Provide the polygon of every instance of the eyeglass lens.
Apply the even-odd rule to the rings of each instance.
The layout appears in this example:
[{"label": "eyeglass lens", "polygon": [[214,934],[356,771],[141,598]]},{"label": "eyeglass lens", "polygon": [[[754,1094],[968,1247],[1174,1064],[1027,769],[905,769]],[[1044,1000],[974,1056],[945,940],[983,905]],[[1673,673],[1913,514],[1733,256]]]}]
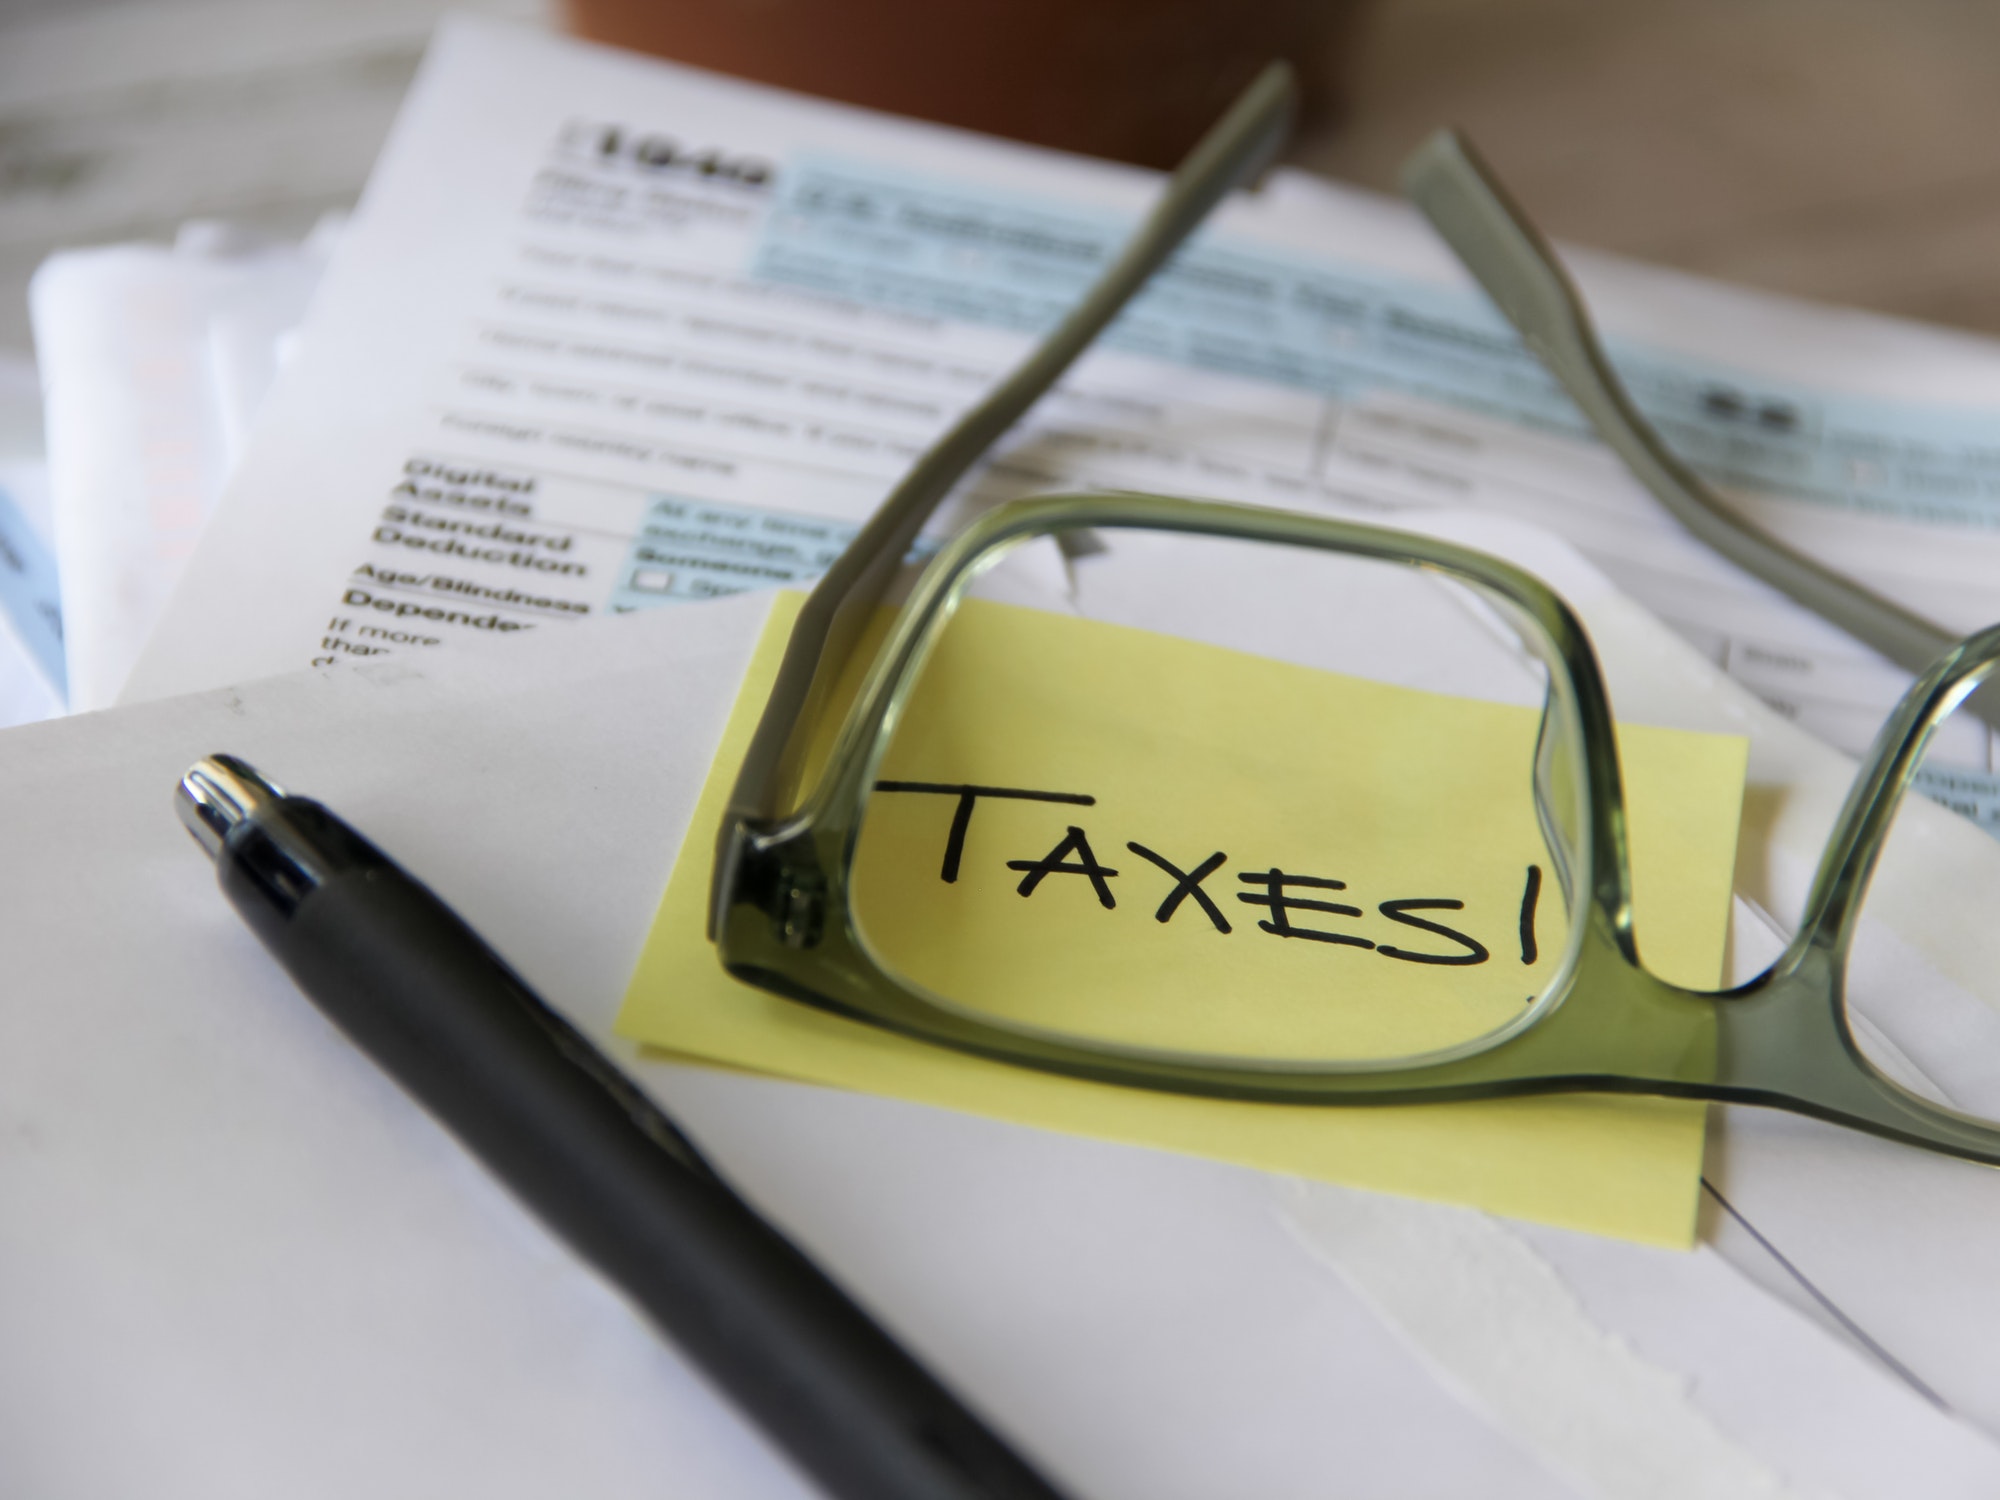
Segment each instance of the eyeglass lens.
[{"label": "eyeglass lens", "polygon": [[981,1019],[1104,1049],[1139,1049],[1265,1065],[1380,1063],[1471,1047],[1512,1032],[1558,991],[1573,957],[1585,811],[1577,734],[1538,632],[1473,586],[1405,565],[1297,546],[1121,529],[1038,540],[1069,590],[1053,608],[970,599],[950,621],[916,681],[866,804],[850,893],[862,940],[890,973]]}]

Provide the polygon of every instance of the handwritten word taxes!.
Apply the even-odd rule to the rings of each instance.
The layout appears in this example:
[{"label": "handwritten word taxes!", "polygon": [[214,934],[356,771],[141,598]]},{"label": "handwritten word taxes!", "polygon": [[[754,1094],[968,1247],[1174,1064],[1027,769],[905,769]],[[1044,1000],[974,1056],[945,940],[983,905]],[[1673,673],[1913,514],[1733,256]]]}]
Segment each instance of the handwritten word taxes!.
[{"label": "handwritten word taxes!", "polygon": [[[1271,936],[1367,950],[1389,959],[1426,965],[1465,966],[1484,964],[1492,957],[1489,947],[1470,934],[1418,913],[1464,911],[1465,901],[1448,897],[1405,897],[1378,901],[1372,918],[1361,907],[1308,894],[1347,891],[1345,881],[1324,876],[1289,872],[1273,867],[1238,870],[1235,882],[1250,888],[1233,892],[1235,901],[1267,912],[1254,925]],[[876,792],[951,797],[957,801],[946,835],[938,878],[949,885],[960,879],[966,840],[977,805],[985,799],[1020,800],[1084,807],[1096,805],[1093,795],[988,785],[885,780],[875,783]],[[1171,884],[1153,914],[1157,923],[1168,924],[1191,905],[1213,932],[1227,937],[1236,931],[1218,897],[1233,893],[1205,885],[1229,863],[1226,851],[1216,850],[1182,868],[1166,855],[1130,839],[1123,846]],[[1016,892],[1030,899],[1054,876],[1085,880],[1102,909],[1117,908],[1113,882],[1135,872],[1103,864],[1083,827],[1072,823],[1047,853],[1004,861],[1007,869],[1021,873]],[[1536,922],[1542,879],[1540,866],[1526,866],[1515,933],[1521,964],[1534,965],[1538,956]],[[1375,926],[1373,938],[1351,923],[1377,918],[1392,925],[1388,931]]]}]

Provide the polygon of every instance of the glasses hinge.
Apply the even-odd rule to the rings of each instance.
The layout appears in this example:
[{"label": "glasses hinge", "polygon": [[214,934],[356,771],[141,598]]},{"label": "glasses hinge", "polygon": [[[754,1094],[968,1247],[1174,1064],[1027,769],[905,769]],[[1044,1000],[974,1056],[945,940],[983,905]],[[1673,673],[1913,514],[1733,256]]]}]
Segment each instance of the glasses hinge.
[{"label": "glasses hinge", "polygon": [[788,873],[780,891],[775,916],[780,939],[785,946],[796,949],[809,948],[817,945],[822,935],[826,895],[824,879],[814,870],[793,870]]}]

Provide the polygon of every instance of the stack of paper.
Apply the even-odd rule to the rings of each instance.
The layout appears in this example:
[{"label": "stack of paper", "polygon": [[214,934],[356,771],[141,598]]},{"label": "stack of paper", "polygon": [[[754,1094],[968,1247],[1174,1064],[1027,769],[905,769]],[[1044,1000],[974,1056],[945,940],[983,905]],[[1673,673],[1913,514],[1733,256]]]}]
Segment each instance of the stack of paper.
[{"label": "stack of paper", "polygon": [[34,722],[62,711],[65,668],[60,607],[55,571],[46,464],[43,458],[42,405],[34,369],[24,361],[0,359],[0,726]]},{"label": "stack of paper", "polygon": [[[0,866],[9,965],[28,1000],[0,1021],[0,1182],[19,1232],[0,1237],[0,1341],[49,1357],[5,1386],[0,1433],[40,1491],[791,1494],[798,1481],[396,1094],[309,1017],[210,889],[164,802],[189,759],[226,747],[338,807],[434,884],[586,1029],[606,1040],[679,844],[712,836],[695,805],[767,609],[766,589],[815,577],[903,469],[1066,306],[1158,187],[1151,175],[907,123],[485,23],[446,26],[179,584],[170,578],[202,506],[132,513],[145,491],[110,477],[65,584],[101,649],[69,655],[78,701],[137,705],[0,739],[0,827],[45,858]],[[1981,1170],[1788,1116],[1714,1110],[1696,1251],[1659,1249],[1019,1124],[1210,1148],[1183,1122],[1148,1136],[967,1097],[989,1117],[673,1064],[609,1041],[773,1214],[1079,1495],[1984,1495],[2000,1490],[2000,1294],[1983,1263],[2000,1204]],[[1752,973],[1801,899],[1858,751],[1904,685],[1897,671],[1687,540],[1616,465],[1417,220],[1398,204],[1285,175],[1228,208],[966,484],[935,530],[1007,496],[1096,485],[1210,497],[1421,527],[1513,558],[1557,587],[1589,625],[1623,720],[1749,739],[1734,968]],[[1583,255],[1577,269],[1638,400],[1692,460],[1775,533],[1955,629],[2000,619],[2000,547],[1991,531],[2000,350],[1977,340],[1799,306]],[[1958,1008],[1960,1037],[2000,1047],[2000,942],[1983,908],[2000,883],[2000,845],[1939,807],[1911,808],[1919,855],[1883,868],[1856,1003],[1890,1033],[1913,987]],[[292,258],[244,312],[211,282],[176,305],[221,347],[267,351],[313,274]],[[37,315],[81,327],[113,306],[86,271],[157,298],[156,266],[106,264],[47,275]],[[2000,805],[1989,734],[1966,727],[1948,747],[1954,785],[1989,823]],[[231,465],[226,422],[177,424],[187,500]],[[1088,616],[1088,569],[1040,556],[1009,587]],[[51,429],[118,402],[129,393],[51,368]],[[1972,1053],[1897,1034],[1915,1077],[1949,1094]],[[1268,606],[1255,581],[1214,572],[1170,581],[1245,612]],[[92,1440],[107,1402],[136,1420],[124,1445]],[[816,1078],[830,1073],[683,1043],[698,1055]],[[104,464],[137,462],[145,438],[130,421]],[[1573,1137],[1591,1106],[1537,1101]]]},{"label": "stack of paper", "polygon": [[125,245],[59,254],[41,265],[29,293],[47,405],[47,426],[71,707],[98,708],[114,700],[190,556],[289,344],[338,227],[329,220],[302,245],[269,242],[220,225],[189,224],[173,247]]}]

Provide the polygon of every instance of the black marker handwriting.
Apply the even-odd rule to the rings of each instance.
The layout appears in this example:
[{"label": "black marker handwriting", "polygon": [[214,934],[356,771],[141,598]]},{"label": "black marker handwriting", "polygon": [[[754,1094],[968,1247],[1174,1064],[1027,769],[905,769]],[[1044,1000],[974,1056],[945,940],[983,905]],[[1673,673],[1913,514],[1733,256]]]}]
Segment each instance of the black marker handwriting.
[{"label": "black marker handwriting", "polygon": [[1228,934],[1232,929],[1227,920],[1200,883],[1226,861],[1226,855],[1219,850],[1188,871],[1184,871],[1154,851],[1136,842],[1127,842],[1127,848],[1155,865],[1175,880],[1175,885],[1155,913],[1156,920],[1163,924],[1169,921],[1185,898],[1191,895],[1219,933]]},{"label": "black marker handwriting", "polygon": [[[1040,860],[1012,860],[1007,862],[1007,868],[1026,872],[1017,889],[1020,896],[1029,897],[1048,874],[1078,874],[1087,876],[1094,888],[1100,905],[1107,909],[1115,908],[1116,903],[1108,884],[1108,878],[1117,876],[1119,871],[1104,866],[1096,860],[1082,828],[1071,825],[1062,841]],[[1066,862],[1063,857],[1074,852],[1078,857],[1077,862]]]},{"label": "black marker handwriting", "polygon": [[958,800],[946,841],[941,877],[945,883],[955,883],[958,877],[964,844],[977,800],[982,797],[1029,800],[1087,806],[1095,806],[1095,797],[1085,794],[1040,791],[995,786],[884,780],[876,782],[874,789],[879,792],[936,794],[956,796]]}]

